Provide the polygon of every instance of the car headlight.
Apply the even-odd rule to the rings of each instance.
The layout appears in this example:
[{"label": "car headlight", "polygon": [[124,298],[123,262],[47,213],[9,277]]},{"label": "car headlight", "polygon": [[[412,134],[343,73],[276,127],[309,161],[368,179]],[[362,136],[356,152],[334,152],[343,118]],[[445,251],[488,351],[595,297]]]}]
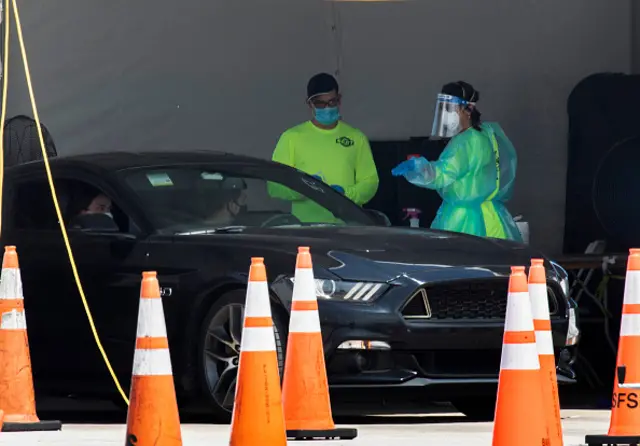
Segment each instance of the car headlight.
[{"label": "car headlight", "polygon": [[[316,296],[320,299],[326,299],[336,301],[361,302],[372,302],[384,293],[389,287],[386,283],[363,282],[356,282],[327,279],[315,279]],[[293,277],[288,278],[293,284],[295,280]]]}]

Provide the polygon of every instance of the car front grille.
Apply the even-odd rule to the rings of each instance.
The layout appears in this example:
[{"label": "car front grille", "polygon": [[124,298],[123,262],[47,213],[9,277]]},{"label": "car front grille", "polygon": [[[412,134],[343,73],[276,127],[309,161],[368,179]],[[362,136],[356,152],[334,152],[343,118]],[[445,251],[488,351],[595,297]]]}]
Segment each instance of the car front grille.
[{"label": "car front grille", "polygon": [[[411,296],[401,310],[403,317],[407,320],[419,320],[430,319],[434,320],[479,319],[497,320],[505,318],[508,289],[508,280],[499,279],[469,280],[447,283],[426,285]],[[560,302],[557,296],[558,289],[554,283],[549,283],[548,288],[550,316],[561,314]]]}]

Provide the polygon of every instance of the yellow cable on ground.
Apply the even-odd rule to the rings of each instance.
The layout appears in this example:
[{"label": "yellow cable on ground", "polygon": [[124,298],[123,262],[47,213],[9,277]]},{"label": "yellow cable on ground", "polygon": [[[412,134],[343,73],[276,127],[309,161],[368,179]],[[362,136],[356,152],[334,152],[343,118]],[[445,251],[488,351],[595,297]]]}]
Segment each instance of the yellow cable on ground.
[{"label": "yellow cable on ground", "polygon": [[[18,8],[16,0],[9,0],[13,5],[13,10],[16,23],[16,28],[22,56],[30,99],[35,120],[49,184],[57,216],[78,290],[97,345],[101,353],[105,363],[120,393],[127,405],[129,401],[118,380],[113,370],[100,341],[80,280],[60,209],[47,155],[34,96],[22,32]],[[3,105],[1,127],[4,127],[4,118],[6,99],[7,85],[7,64],[4,69],[3,94]],[[9,24],[7,19],[5,37],[5,64],[8,63],[8,28]],[[9,9],[7,4],[7,15]],[[4,148],[2,152],[4,156]]]}]

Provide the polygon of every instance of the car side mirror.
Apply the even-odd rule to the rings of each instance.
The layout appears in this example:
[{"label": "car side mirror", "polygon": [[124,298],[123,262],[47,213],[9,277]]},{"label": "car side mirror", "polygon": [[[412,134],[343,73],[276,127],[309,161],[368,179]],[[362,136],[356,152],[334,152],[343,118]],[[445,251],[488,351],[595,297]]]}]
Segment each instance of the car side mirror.
[{"label": "car side mirror", "polygon": [[109,215],[97,213],[98,214],[83,214],[73,218],[69,225],[71,230],[75,230],[87,236],[97,236],[106,237],[117,245],[121,242],[132,241],[138,238],[135,234],[121,232],[119,227]]},{"label": "car side mirror", "polygon": [[85,233],[117,233],[121,231],[113,219],[108,214],[96,213],[94,214],[82,214],[75,217],[71,220],[69,227],[72,229],[79,230]]},{"label": "car side mirror", "polygon": [[378,224],[382,226],[388,226],[388,227],[392,226],[392,225],[388,217],[382,212],[377,210],[371,209],[365,209],[365,210],[374,221]]}]

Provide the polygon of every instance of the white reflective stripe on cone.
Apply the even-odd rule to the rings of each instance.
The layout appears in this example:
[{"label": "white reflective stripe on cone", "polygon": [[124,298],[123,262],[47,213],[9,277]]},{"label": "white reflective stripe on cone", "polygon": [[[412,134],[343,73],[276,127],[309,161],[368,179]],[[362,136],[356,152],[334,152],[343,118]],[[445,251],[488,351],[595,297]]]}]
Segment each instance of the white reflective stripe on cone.
[{"label": "white reflective stripe on cone", "polygon": [[627,271],[625,283],[624,294],[624,304],[640,304],[640,271],[634,271]]},{"label": "white reflective stripe on cone", "polygon": [[533,320],[531,312],[531,305],[528,292],[514,292],[509,294],[507,300],[505,331],[519,332],[520,331],[534,331]]},{"label": "white reflective stripe on cone", "polygon": [[503,344],[500,368],[502,370],[536,370],[540,369],[540,365],[539,361],[537,348],[535,343],[527,343],[523,344]]},{"label": "white reflective stripe on cone", "polygon": [[19,269],[11,268],[6,268],[2,270],[0,277],[0,299],[23,299],[23,289]]},{"label": "white reflective stripe on cone", "polygon": [[529,290],[533,319],[538,320],[550,320],[547,285],[543,284],[529,284]]},{"label": "white reflective stripe on cone", "polygon": [[11,310],[13,311],[3,313],[1,317],[0,329],[13,330],[26,330],[26,319],[24,311]]},{"label": "white reflective stripe on cone", "polygon": [[295,310],[291,312],[289,332],[292,333],[320,333],[321,331],[318,310]]},{"label": "white reflective stripe on cone", "polygon": [[137,338],[151,337],[166,338],[167,335],[162,300],[158,298],[142,298],[140,301],[138,321]]},{"label": "white reflective stripe on cone", "polygon": [[308,268],[300,268],[296,269],[293,293],[293,301],[313,301],[317,300],[316,291],[316,286],[312,269]]},{"label": "white reflective stripe on cone", "polygon": [[640,336],[640,314],[622,314],[621,321],[620,336]]},{"label": "white reflective stripe on cone", "polygon": [[172,375],[172,369],[169,349],[136,349],[134,356],[133,372],[131,373],[135,376],[163,376]]},{"label": "white reflective stripe on cone", "polygon": [[244,327],[243,330],[241,344],[241,352],[276,351],[275,335],[273,327]]},{"label": "white reflective stripe on cone", "polygon": [[553,344],[552,332],[548,330],[542,331],[536,331],[535,334],[537,349],[539,355],[554,355]]},{"label": "white reflective stripe on cone", "polygon": [[271,310],[268,290],[268,286],[266,282],[255,282],[249,281],[247,289],[245,311],[245,317],[271,317]]}]

